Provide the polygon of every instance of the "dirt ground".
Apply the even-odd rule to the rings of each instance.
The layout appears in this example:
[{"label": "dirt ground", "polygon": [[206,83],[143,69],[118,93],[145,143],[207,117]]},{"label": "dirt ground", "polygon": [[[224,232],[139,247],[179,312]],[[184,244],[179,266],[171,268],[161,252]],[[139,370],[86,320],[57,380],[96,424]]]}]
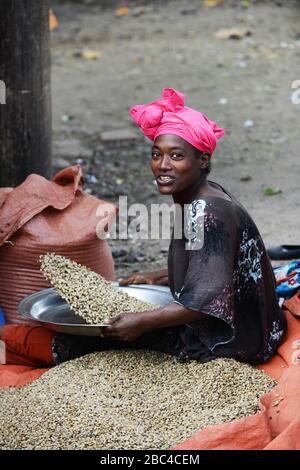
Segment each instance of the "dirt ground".
[{"label": "dirt ground", "polygon": [[[75,162],[81,163],[86,176],[87,188],[92,194],[117,203],[119,195],[128,195],[129,203],[140,202],[148,204],[164,200],[157,192],[149,166],[150,145],[131,121],[128,110],[133,104],[149,102],[160,97],[162,87],[173,87],[185,93],[187,105],[199,109],[226,129],[226,136],[221,140],[213,157],[213,169],[209,179],[219,182],[240,199],[255,220],[267,245],[287,243],[300,244],[300,135],[299,131],[300,105],[292,102],[292,83],[300,78],[300,2],[294,1],[253,2],[237,1],[225,1],[215,8],[205,8],[201,0],[176,0],[156,2],[127,2],[129,13],[117,18],[114,3],[91,1],[76,3],[51,2],[59,23],[59,29],[52,32],[53,149],[55,171]],[[158,240],[140,241],[111,241],[118,275],[166,266],[167,242]],[[246,28],[251,34],[239,39],[218,39],[213,35],[218,29],[231,27]],[[81,52],[87,49],[101,54],[96,60],[87,60],[81,57]],[[269,196],[264,193],[265,188],[280,189],[279,194]],[[104,133],[116,131],[115,135]]]}]

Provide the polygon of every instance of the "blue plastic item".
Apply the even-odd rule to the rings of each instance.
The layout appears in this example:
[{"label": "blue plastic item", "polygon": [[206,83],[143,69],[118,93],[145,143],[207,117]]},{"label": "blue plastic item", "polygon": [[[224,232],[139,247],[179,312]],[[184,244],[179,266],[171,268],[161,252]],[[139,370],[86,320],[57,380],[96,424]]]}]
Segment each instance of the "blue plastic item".
[{"label": "blue plastic item", "polygon": [[4,313],[1,307],[0,308],[0,326],[5,324],[6,323],[4,315]]},{"label": "blue plastic item", "polygon": [[276,288],[277,293],[281,298],[287,299],[295,295],[300,288],[300,260],[294,260],[282,266],[279,266],[273,269],[276,280],[277,287]]}]

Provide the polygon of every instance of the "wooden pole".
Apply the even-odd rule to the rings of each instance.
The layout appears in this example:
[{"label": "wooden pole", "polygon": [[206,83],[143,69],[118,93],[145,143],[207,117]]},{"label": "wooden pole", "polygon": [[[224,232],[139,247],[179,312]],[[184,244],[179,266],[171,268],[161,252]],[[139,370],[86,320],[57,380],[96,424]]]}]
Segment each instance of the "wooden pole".
[{"label": "wooden pole", "polygon": [[48,177],[51,177],[51,103],[50,80],[50,44],[49,21],[49,0],[0,0],[0,78],[2,86],[2,103],[5,90],[5,104],[0,104],[0,186],[15,186],[21,183],[32,172]]}]

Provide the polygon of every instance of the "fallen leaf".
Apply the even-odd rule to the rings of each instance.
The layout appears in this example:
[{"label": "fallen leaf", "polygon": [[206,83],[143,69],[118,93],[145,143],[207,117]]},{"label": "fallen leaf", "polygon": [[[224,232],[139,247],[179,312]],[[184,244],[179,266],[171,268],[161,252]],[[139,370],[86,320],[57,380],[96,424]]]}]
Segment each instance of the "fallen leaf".
[{"label": "fallen leaf", "polygon": [[283,191],[278,188],[277,188],[268,187],[263,189],[263,193],[268,196],[276,195],[282,193],[282,192]]},{"label": "fallen leaf", "polygon": [[88,49],[84,49],[77,55],[81,58],[85,60],[97,60],[101,57],[101,53],[98,51]]},{"label": "fallen leaf", "polygon": [[244,175],[246,176],[242,176],[240,179],[240,181],[245,182],[251,181],[252,179],[253,178],[249,175]]},{"label": "fallen leaf", "polygon": [[224,0],[203,0],[203,4],[204,6],[209,8],[218,6],[218,5],[222,4]]},{"label": "fallen leaf", "polygon": [[130,10],[128,7],[124,6],[125,7],[120,7],[115,10],[115,16],[120,17],[124,16],[128,14]]},{"label": "fallen leaf", "polygon": [[55,15],[51,9],[49,12],[49,27],[50,31],[53,31],[58,28],[58,21]]},{"label": "fallen leaf", "polygon": [[246,36],[251,35],[251,31],[248,28],[244,27],[233,27],[231,28],[224,28],[219,30],[215,32],[214,36],[218,39],[241,39],[245,37]]}]

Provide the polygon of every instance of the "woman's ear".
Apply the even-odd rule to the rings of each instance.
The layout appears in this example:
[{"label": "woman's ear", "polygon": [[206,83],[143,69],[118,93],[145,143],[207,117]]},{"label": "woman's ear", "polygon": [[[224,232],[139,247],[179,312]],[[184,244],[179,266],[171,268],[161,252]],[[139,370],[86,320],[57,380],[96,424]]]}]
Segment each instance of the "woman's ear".
[{"label": "woman's ear", "polygon": [[203,170],[209,167],[210,163],[210,154],[208,153],[202,153],[200,157],[200,166]]}]

